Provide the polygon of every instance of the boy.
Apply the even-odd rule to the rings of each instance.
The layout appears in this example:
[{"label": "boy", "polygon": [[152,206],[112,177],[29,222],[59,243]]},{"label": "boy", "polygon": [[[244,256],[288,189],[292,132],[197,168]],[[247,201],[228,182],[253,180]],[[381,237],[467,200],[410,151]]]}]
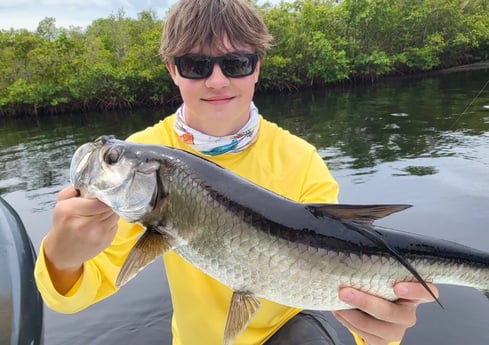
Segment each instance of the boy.
[{"label": "boy", "polygon": [[[333,203],[337,202],[338,186],[320,157],[311,145],[262,118],[252,101],[263,58],[272,40],[256,9],[244,0],[180,0],[166,20],[160,53],[173,80],[179,88],[184,103],[177,111],[154,126],[132,135],[128,140],[141,143],[168,145],[198,154],[274,192],[302,203]],[[53,225],[42,244],[36,268],[36,280],[46,304],[53,309],[65,313],[77,312],[116,292],[114,282],[122,264],[143,229],[138,224],[129,224],[121,220],[105,205],[98,201],[79,198],[71,186],[60,192],[53,216]],[[192,266],[175,253],[170,251],[164,258],[174,311],[172,322],[173,345],[222,344],[223,329],[231,295],[230,290]],[[417,283],[400,283],[393,289],[400,298],[395,304],[347,287],[340,290],[340,298],[358,309],[334,312],[337,319],[354,333],[357,344],[382,345],[401,340],[407,328],[414,324],[417,305],[422,301],[433,300]],[[236,344],[340,344],[321,312],[301,310],[262,300],[262,307],[242,334],[236,340]]]}]

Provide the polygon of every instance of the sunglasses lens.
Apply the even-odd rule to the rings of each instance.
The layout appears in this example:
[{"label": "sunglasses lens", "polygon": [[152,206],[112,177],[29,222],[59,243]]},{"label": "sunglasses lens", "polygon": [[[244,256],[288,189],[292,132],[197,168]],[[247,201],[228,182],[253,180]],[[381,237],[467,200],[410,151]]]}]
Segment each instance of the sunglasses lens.
[{"label": "sunglasses lens", "polygon": [[255,68],[255,64],[254,60],[253,55],[231,55],[222,58],[220,66],[224,74],[229,77],[243,77],[252,74]]},{"label": "sunglasses lens", "polygon": [[187,55],[175,59],[175,62],[180,73],[182,77],[193,79],[197,79],[206,78],[211,75],[212,69],[212,63],[209,59],[204,56],[197,56]]},{"label": "sunglasses lens", "polygon": [[209,57],[202,55],[197,55],[189,54],[174,59],[178,71],[182,77],[190,79],[204,79],[209,77],[212,73],[215,64],[218,63],[223,73],[226,77],[236,78],[243,77],[250,75],[255,71],[256,65],[258,58],[258,54],[231,54],[218,57]]}]

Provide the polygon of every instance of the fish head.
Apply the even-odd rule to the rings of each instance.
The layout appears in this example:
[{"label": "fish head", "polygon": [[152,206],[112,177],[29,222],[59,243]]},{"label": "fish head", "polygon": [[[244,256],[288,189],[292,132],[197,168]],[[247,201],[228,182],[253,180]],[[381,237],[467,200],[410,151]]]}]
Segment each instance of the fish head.
[{"label": "fish head", "polygon": [[70,180],[74,187],[79,190],[82,197],[91,198],[96,198],[108,205],[118,214],[128,222],[137,222],[148,212],[154,208],[158,192],[158,180],[157,173],[160,166],[159,161],[141,160],[134,147],[125,142],[109,136],[99,138],[93,142],[84,144],[77,149],[72,158],[70,168]]}]

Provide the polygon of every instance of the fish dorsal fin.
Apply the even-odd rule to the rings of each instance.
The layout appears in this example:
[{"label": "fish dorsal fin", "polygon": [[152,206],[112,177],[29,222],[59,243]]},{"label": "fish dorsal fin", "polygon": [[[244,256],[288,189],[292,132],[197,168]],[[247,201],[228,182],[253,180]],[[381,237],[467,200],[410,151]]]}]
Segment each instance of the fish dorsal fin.
[{"label": "fish dorsal fin", "polygon": [[315,212],[338,219],[346,219],[363,223],[373,223],[375,220],[383,218],[392,214],[409,208],[412,205],[402,204],[389,204],[367,205],[336,204],[312,204],[307,206]]},{"label": "fish dorsal fin", "polygon": [[167,234],[163,234],[149,227],[138,240],[130,252],[123,265],[122,266],[115,283],[118,288],[124,285],[136,275],[140,271],[152,262],[157,258],[173,248],[174,248],[177,241],[174,238]]},{"label": "fish dorsal fin", "polygon": [[224,336],[223,345],[231,345],[238,336],[246,327],[259,309],[261,304],[257,298],[252,294],[248,292],[239,292],[235,291],[232,296],[231,303],[228,312],[224,332]]}]

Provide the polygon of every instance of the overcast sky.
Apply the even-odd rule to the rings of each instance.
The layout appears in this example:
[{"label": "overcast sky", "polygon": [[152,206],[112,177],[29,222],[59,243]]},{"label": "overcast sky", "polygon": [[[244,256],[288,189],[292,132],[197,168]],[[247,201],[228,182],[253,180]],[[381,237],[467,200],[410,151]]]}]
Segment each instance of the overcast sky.
[{"label": "overcast sky", "polygon": [[[36,29],[39,22],[46,17],[54,17],[56,20],[56,26],[67,28],[71,26],[79,26],[84,27],[92,23],[93,19],[106,18],[112,14],[117,14],[119,9],[123,9],[127,17],[136,18],[139,12],[150,9],[154,10],[159,18],[163,18],[169,7],[178,0],[0,0],[0,29],[7,30],[11,28],[18,29],[24,28],[32,31]],[[272,1],[270,3],[278,3],[279,0]]]}]

